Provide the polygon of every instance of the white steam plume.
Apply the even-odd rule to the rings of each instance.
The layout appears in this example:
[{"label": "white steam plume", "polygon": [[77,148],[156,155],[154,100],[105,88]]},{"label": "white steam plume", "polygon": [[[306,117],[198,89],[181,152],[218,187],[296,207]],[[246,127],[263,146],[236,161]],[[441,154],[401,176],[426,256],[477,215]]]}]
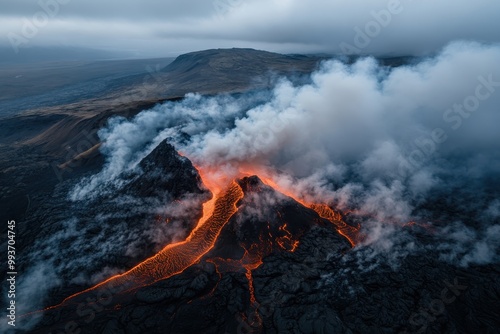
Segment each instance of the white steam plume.
[{"label": "white steam plume", "polygon": [[[232,177],[249,167],[272,174],[278,184],[291,190],[307,199],[332,203],[343,209],[352,209],[378,223],[405,222],[411,219],[429,219],[428,208],[422,209],[434,195],[453,196],[453,189],[468,187],[476,200],[465,202],[450,196],[451,205],[460,210],[471,209],[474,213],[470,218],[477,228],[494,228],[498,222],[498,207],[486,201],[487,196],[480,186],[482,180],[497,179],[500,168],[500,154],[497,144],[500,140],[500,46],[456,41],[436,56],[411,65],[392,68],[381,67],[374,58],[363,58],[351,65],[334,60],[323,63],[320,70],[313,74],[309,84],[297,86],[283,78],[271,92],[250,93],[237,97],[224,95],[205,98],[191,93],[181,102],[163,104],[141,113],[131,120],[115,119],[99,133],[104,143],[102,150],[108,161],[102,172],[81,182],[71,193],[72,200],[83,200],[112,186],[120,186],[122,173],[133,170],[139,161],[162,139],[171,137],[177,148],[196,164],[210,170],[218,170]],[[476,253],[492,261],[498,261],[497,248],[479,247]],[[376,233],[386,239],[388,233]],[[474,262],[476,255],[465,262]],[[498,201],[498,192],[492,195]]]}]

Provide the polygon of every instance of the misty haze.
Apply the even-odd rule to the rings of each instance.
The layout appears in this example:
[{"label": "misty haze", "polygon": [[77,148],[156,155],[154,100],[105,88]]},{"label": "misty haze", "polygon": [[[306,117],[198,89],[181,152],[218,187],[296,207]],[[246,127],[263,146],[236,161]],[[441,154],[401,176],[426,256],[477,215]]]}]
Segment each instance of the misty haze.
[{"label": "misty haze", "polygon": [[0,333],[308,333],[500,333],[500,85],[500,3],[493,0],[435,2],[403,0],[355,1],[242,0],[132,1],[17,0],[0,3],[0,192],[3,260]]}]

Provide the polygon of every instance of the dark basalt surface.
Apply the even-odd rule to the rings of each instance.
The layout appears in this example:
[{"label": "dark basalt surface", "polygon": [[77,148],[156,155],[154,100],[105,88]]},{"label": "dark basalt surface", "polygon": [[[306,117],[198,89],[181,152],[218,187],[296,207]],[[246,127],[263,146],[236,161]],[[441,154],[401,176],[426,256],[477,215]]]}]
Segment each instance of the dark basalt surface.
[{"label": "dark basalt surface", "polygon": [[124,189],[125,193],[134,195],[139,198],[145,198],[149,197],[164,198],[166,194],[174,199],[178,199],[187,194],[201,194],[206,191],[201,189],[202,183],[200,176],[190,161],[186,158],[179,155],[173,146],[164,140],[147,156],[138,163],[142,173],[141,176],[130,183]]}]

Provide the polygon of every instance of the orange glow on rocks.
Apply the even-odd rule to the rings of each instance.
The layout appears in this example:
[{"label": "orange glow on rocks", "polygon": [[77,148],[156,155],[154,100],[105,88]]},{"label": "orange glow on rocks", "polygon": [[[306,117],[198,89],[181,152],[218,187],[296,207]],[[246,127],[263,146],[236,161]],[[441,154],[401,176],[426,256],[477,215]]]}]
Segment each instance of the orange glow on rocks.
[{"label": "orange glow on rocks", "polygon": [[168,245],[155,255],[140,263],[128,271],[122,274],[113,276],[106,280],[90,288],[68,297],[60,304],[47,309],[51,309],[63,305],[78,296],[97,289],[102,289],[117,293],[126,291],[148,285],[160,280],[168,278],[181,272],[195,263],[212,248],[222,228],[237,210],[236,204],[243,196],[243,191],[236,182],[232,182],[226,190],[222,191],[219,196],[215,195],[203,205],[203,217],[199,220],[198,224],[185,241],[180,242]]},{"label": "orange glow on rocks", "polygon": [[294,240],[293,236],[287,229],[287,224],[285,224],[281,226],[280,225],[279,230],[285,233],[284,234],[283,236],[277,238],[276,241],[281,248],[288,251],[293,252],[295,251],[299,244],[299,240]]}]

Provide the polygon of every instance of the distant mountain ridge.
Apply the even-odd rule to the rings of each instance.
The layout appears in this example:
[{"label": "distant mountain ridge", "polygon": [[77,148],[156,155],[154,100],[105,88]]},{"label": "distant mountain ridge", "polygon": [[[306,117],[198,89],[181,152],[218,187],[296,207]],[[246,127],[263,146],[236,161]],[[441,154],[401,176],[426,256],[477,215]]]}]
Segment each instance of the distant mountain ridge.
[{"label": "distant mountain ridge", "polygon": [[263,88],[269,86],[269,79],[274,76],[305,75],[310,73],[316,69],[320,61],[328,58],[319,56],[297,55],[287,55],[251,49],[232,48],[234,49],[213,49],[188,53],[179,56],[160,72],[167,74],[166,80],[175,78],[177,92],[196,91],[202,93],[214,93],[224,91],[241,91],[250,88]]}]

